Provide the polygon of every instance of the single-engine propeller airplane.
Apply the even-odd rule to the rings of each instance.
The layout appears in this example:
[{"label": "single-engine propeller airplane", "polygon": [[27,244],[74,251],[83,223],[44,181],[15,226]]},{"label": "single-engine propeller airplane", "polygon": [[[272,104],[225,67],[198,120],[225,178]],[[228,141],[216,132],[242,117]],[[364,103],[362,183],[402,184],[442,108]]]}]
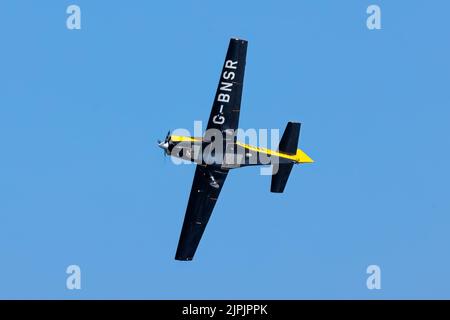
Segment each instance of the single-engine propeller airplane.
[{"label": "single-engine propeller airplane", "polygon": [[[186,261],[192,260],[221,191],[229,170],[247,166],[269,164],[264,159],[269,159],[274,168],[271,183],[271,192],[280,193],[284,191],[289,175],[294,164],[310,163],[314,162],[307,154],[297,148],[300,130],[300,123],[289,121],[279,143],[278,150],[274,150],[248,145],[237,141],[236,134],[239,118],[247,49],[247,41],[240,39],[231,39],[229,45],[209,119],[204,137],[194,137],[171,135],[170,130],[164,141],[158,141],[159,147],[163,149],[165,154],[191,161],[197,164],[186,212],[176,253],[175,259]],[[207,150],[209,146],[219,140],[224,152],[210,150],[210,156],[206,156],[197,150]],[[219,139],[209,132],[219,133]]]}]

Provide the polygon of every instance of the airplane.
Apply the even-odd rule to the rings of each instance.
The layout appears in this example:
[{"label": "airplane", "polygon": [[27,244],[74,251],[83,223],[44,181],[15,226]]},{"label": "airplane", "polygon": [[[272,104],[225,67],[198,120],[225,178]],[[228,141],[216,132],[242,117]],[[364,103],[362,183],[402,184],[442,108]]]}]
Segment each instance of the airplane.
[{"label": "airplane", "polygon": [[[300,131],[300,122],[288,122],[281,139],[277,150],[272,150],[247,144],[237,141],[235,133],[238,127],[248,42],[242,39],[232,38],[230,40],[205,134],[203,137],[194,137],[174,135],[168,132],[164,141],[158,141],[158,146],[163,149],[165,154],[193,162],[197,164],[183,224],[175,256],[175,260],[188,261],[192,260],[196,251],[228,174],[229,170],[254,165],[262,165],[267,164],[267,159],[274,164],[271,181],[271,193],[283,193],[293,165],[314,162],[305,152],[297,148]],[[222,152],[219,148],[209,148],[214,142],[216,146],[223,146]],[[206,155],[200,151],[209,149],[210,153]]]}]

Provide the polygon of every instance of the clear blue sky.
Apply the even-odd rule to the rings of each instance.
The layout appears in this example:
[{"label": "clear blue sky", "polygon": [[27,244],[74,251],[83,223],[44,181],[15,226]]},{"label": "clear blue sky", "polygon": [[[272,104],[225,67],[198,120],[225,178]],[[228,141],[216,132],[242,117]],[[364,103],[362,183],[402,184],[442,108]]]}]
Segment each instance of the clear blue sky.
[{"label": "clear blue sky", "polygon": [[[9,0],[0,3],[0,298],[408,298],[450,298],[450,204],[449,193],[450,169],[450,28],[448,23],[449,1],[257,1],[97,1],[39,1]],[[174,257],[195,166],[174,166],[154,143],[170,129],[184,127],[192,130],[193,120],[207,120],[229,38],[236,36],[249,40],[247,66],[240,124],[242,128],[283,128],[288,120],[302,121],[300,145],[317,163],[294,167],[285,194],[270,194],[270,177],[260,176],[257,167],[231,171],[193,263],[175,262]],[[366,27],[366,7],[374,2],[382,7],[382,31],[369,31]],[[78,264],[82,271],[82,289],[76,292],[65,289],[67,265]],[[66,30],[66,7],[74,2],[82,9],[82,30]],[[382,290],[366,289],[366,268],[375,263],[382,269]]]}]

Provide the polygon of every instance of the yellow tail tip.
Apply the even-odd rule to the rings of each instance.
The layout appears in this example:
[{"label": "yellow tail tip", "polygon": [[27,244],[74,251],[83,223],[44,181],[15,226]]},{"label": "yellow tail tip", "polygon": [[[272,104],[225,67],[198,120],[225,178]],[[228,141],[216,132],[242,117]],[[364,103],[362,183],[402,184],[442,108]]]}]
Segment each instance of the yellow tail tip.
[{"label": "yellow tail tip", "polygon": [[297,153],[296,158],[297,156],[297,161],[300,163],[314,163],[314,160],[308,156],[305,152],[300,149],[297,149]]}]

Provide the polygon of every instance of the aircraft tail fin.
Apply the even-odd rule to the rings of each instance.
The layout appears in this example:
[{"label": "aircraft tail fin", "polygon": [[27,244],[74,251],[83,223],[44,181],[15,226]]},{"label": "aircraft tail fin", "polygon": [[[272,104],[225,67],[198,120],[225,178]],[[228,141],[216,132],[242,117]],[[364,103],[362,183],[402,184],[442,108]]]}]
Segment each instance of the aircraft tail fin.
[{"label": "aircraft tail fin", "polygon": [[[291,155],[296,155],[298,143],[301,124],[296,122],[288,122],[288,123],[279,144],[278,150],[283,153]],[[274,174],[272,175],[271,188],[271,192],[278,193],[282,193],[284,190],[288,180],[291,171],[294,163],[288,163],[282,164],[274,165]]]}]

